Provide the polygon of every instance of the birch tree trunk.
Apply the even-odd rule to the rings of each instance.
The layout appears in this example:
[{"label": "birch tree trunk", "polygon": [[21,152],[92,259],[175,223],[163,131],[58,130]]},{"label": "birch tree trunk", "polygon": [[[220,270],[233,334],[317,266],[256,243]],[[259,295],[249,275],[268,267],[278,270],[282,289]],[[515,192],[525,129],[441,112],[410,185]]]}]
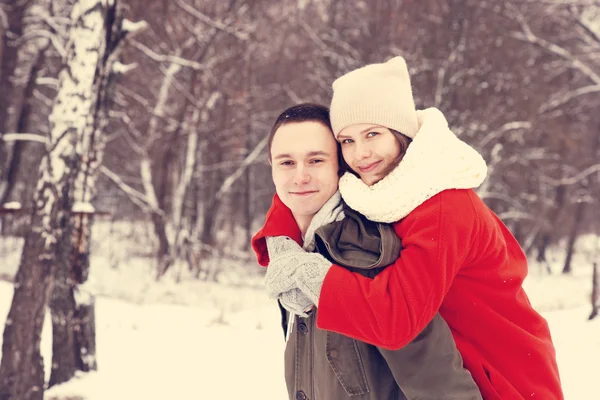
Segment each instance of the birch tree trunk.
[{"label": "birch tree trunk", "polygon": [[109,90],[109,80],[123,39],[123,12],[121,2],[114,1],[104,5],[100,11],[103,18],[103,29],[89,25],[89,35],[96,35],[95,45],[87,49],[96,60],[96,71],[88,119],[80,143],[80,164],[74,187],[74,205],[72,209],[72,234],[70,243],[65,242],[65,246],[70,246],[70,255],[66,263],[58,263],[55,284],[50,303],[53,331],[53,347],[52,370],[49,383],[50,387],[68,381],[79,371],[88,372],[97,369],[95,335],[95,295],[87,289],[85,283],[89,276],[91,234],[95,211],[91,203],[96,193],[96,184],[99,166],[102,162],[105,143],[104,130],[108,122],[107,99],[110,95]]},{"label": "birch tree trunk", "polygon": [[[50,129],[49,141],[39,169],[39,176],[31,218],[31,228],[26,237],[20,264],[15,280],[13,299],[5,327],[0,368],[0,400],[42,400],[44,387],[44,366],[40,351],[41,333],[46,309],[54,287],[57,270],[61,272],[61,279],[73,253],[73,208],[78,180],[82,173],[82,161],[94,153],[98,134],[93,121],[98,101],[98,83],[109,58],[104,56],[107,49],[107,28],[111,29],[115,15],[116,0],[80,0],[73,5],[71,17],[72,24],[69,34],[69,45],[66,51],[64,67],[59,76],[58,90],[49,119]],[[100,149],[95,157],[97,162],[85,173],[94,172],[101,155]]]}]

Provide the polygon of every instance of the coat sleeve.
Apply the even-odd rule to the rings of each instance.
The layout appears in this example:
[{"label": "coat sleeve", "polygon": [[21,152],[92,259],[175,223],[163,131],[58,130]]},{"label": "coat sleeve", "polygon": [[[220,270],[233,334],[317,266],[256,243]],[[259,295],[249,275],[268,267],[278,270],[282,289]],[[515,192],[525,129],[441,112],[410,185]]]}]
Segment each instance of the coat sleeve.
[{"label": "coat sleeve", "polygon": [[372,280],[335,265],[329,271],[325,278],[319,299],[317,321],[320,328],[337,332],[387,349],[398,349],[407,344],[421,332],[439,310],[443,300],[460,268],[467,262],[468,253],[475,243],[477,215],[471,196],[477,196],[474,192],[467,190],[449,190],[440,193],[427,200],[394,226],[396,232],[402,239],[403,247],[400,257]]}]

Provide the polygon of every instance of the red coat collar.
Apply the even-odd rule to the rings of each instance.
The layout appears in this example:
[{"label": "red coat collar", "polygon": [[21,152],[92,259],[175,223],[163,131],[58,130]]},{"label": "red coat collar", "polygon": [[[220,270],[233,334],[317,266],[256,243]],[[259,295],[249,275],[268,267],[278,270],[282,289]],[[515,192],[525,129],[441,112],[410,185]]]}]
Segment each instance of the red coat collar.
[{"label": "red coat collar", "polygon": [[253,236],[251,243],[257,257],[259,265],[263,266],[267,266],[269,262],[269,258],[266,243],[266,237],[271,236],[287,236],[296,241],[301,247],[303,243],[302,235],[294,217],[291,211],[280,199],[276,193],[273,198],[272,204],[266,215],[265,225]]}]

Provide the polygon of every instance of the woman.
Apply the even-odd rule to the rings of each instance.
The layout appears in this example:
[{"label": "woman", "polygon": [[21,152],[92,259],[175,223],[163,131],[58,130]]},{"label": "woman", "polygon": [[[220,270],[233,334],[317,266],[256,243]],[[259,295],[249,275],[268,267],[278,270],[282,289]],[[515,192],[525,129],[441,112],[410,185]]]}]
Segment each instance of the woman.
[{"label": "woman", "polygon": [[[277,212],[269,213],[264,227],[253,237],[253,245],[263,265],[270,261],[275,264],[308,251],[317,251],[322,260],[329,260],[368,279],[375,277],[400,255],[401,243],[389,224],[376,223],[366,220],[363,216],[344,207],[337,189],[339,174],[337,143],[332,135],[328,109],[319,105],[303,104],[287,109],[277,118],[269,137],[269,155],[276,192],[274,202]],[[336,400],[347,398],[370,400],[436,399],[481,400],[481,395],[469,372],[465,369],[449,328],[438,313],[410,343],[400,350],[388,350],[336,333],[316,328],[316,311],[306,311],[313,302],[299,290],[280,295],[280,303],[291,312],[284,312],[282,321],[287,340],[284,360],[286,383],[290,399]],[[285,227],[291,240],[276,236],[279,229],[278,221],[288,221]],[[267,273],[267,280],[274,282],[277,278],[276,274]]]},{"label": "woman", "polygon": [[[309,253],[296,255],[297,264],[293,268],[286,262],[270,263],[269,268],[279,279],[266,285],[271,295],[281,296],[288,292],[301,291],[318,306],[317,326],[389,349],[403,348],[439,312],[449,325],[464,362],[480,389],[484,399],[563,399],[555,353],[547,323],[531,306],[522,286],[527,270],[527,260],[517,241],[501,221],[483,202],[471,188],[477,187],[485,177],[486,167],[480,156],[451,132],[442,113],[438,109],[415,110],[407,67],[401,56],[384,63],[369,65],[346,74],[334,82],[331,115],[333,133],[341,146],[344,160],[352,171],[340,178],[339,189],[347,205],[373,221],[392,223],[403,244],[401,256],[373,279],[368,279]],[[288,235],[284,228],[278,235]]]}]

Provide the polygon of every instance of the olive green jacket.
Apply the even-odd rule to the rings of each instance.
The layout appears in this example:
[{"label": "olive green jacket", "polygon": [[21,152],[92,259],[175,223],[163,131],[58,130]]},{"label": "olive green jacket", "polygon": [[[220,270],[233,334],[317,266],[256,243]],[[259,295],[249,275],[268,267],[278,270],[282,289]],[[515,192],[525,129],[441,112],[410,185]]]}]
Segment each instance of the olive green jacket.
[{"label": "olive green jacket", "polygon": [[[285,354],[285,378],[290,399],[331,400],[343,399],[368,400],[455,400],[482,400],[481,395],[469,372],[464,367],[450,330],[443,318],[438,313],[427,327],[409,344],[398,350],[390,350],[374,346],[337,333],[319,329],[316,325],[316,309],[306,318],[295,316],[290,319],[288,313],[282,308],[282,323],[287,339]],[[373,278],[384,268],[394,262],[400,255],[401,242],[390,225],[371,222],[346,206],[344,210],[346,216],[343,220],[319,228],[315,234],[316,250],[334,263],[366,276]]]}]

